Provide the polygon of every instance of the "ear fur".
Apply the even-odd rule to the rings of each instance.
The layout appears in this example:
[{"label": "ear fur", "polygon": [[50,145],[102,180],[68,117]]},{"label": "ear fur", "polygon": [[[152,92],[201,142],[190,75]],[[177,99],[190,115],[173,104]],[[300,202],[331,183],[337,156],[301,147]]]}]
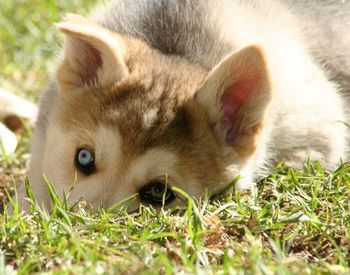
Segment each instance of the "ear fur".
[{"label": "ear fur", "polygon": [[65,50],[63,61],[59,67],[57,73],[57,78],[59,86],[62,90],[69,90],[85,86],[102,87],[113,83],[120,80],[127,75],[128,70],[123,59],[125,49],[121,37],[97,24],[81,16],[72,14],[68,14],[62,22],[56,24],[60,31],[66,35]]},{"label": "ear fur", "polygon": [[227,57],[210,72],[204,85],[197,93],[196,98],[200,104],[204,107],[209,117],[210,122],[214,127],[219,142],[227,146],[232,146],[241,154],[247,155],[252,153],[256,148],[257,140],[265,121],[265,115],[267,108],[272,96],[271,84],[265,60],[262,51],[258,46],[252,45],[233,53]]}]

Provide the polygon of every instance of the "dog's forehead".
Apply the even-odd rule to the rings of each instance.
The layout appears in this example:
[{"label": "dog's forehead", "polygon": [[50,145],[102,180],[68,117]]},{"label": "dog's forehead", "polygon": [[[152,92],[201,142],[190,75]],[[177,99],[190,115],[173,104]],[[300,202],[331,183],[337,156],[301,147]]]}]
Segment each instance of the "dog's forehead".
[{"label": "dog's forehead", "polygon": [[191,114],[187,106],[189,98],[185,98],[178,93],[173,92],[174,87],[161,87],[161,85],[153,84],[151,88],[134,82],[115,88],[119,91],[112,92],[104,98],[100,105],[100,123],[107,125],[113,125],[117,127],[122,139],[124,150],[132,151],[140,153],[154,146],[168,145],[172,145],[180,140],[191,136],[191,122],[192,124]]}]

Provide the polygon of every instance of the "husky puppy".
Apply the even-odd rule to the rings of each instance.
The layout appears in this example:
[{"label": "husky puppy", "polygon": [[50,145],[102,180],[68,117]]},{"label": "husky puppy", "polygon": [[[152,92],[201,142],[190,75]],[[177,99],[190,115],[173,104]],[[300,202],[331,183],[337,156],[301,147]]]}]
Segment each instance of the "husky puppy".
[{"label": "husky puppy", "polygon": [[[38,203],[50,207],[49,198],[43,180],[45,174],[60,196],[68,192],[76,181],[69,200],[74,201],[81,198],[95,208],[102,206],[107,207],[138,192],[138,202],[154,205],[173,205],[180,200],[170,188],[177,186],[196,198],[208,190],[210,194],[217,192],[239,174],[238,190],[249,187],[260,174],[268,172],[276,162],[283,161],[287,165],[300,170],[308,158],[319,161],[327,169],[333,169],[347,158],[347,141],[348,133],[345,94],[350,91],[350,1],[298,1],[178,0],[115,0],[88,19],[75,15],[68,15],[57,26],[65,36],[64,52],[55,77],[42,99],[39,116],[32,144],[32,155],[30,171],[30,182]],[[26,204],[24,188],[19,190],[19,198]]]}]

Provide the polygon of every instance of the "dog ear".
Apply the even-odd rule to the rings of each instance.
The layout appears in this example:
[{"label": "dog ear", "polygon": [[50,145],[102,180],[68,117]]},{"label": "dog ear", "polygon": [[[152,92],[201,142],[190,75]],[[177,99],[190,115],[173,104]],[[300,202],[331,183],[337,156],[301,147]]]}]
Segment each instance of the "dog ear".
[{"label": "dog ear", "polygon": [[258,46],[252,45],[233,53],[227,57],[210,72],[205,83],[196,95],[196,99],[205,109],[208,115],[210,122],[214,127],[215,132],[220,143],[226,146],[234,147],[239,154],[243,155],[251,154],[255,150],[260,132],[264,125],[266,111],[272,96],[271,84],[267,67],[262,51]]},{"label": "dog ear", "polygon": [[88,86],[99,88],[112,84],[120,80],[127,75],[128,70],[123,59],[124,51],[124,47],[123,42],[120,36],[85,18],[74,14],[70,14],[65,17],[63,21],[57,24],[59,30],[65,34],[65,45],[64,58],[57,72],[57,80],[61,90],[70,90],[81,87]]}]

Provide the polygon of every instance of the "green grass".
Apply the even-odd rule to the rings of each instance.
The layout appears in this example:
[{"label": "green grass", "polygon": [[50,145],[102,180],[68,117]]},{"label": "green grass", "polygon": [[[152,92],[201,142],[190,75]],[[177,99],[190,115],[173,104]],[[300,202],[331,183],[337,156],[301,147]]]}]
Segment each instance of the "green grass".
[{"label": "green grass", "polygon": [[33,100],[37,99],[38,94],[45,86],[49,79],[48,71],[51,71],[52,62],[50,62],[54,57],[54,53],[63,40],[53,23],[58,22],[63,14],[69,12],[74,12],[86,15],[88,8],[97,0],[81,0],[59,1],[49,0],[45,1],[41,0],[2,0],[0,4],[0,80],[1,86],[17,94]]},{"label": "green grass", "polygon": [[[190,197],[184,207],[159,212],[147,207],[141,207],[137,212],[129,214],[121,210],[100,209],[97,213],[90,213],[83,202],[70,206],[53,196],[55,207],[51,214],[43,211],[33,205],[31,212],[25,215],[15,210],[13,215],[0,214],[0,274],[10,274],[13,269],[19,274],[38,272],[53,274],[174,274],[178,273],[225,274],[349,274],[350,267],[350,164],[345,164],[333,173],[326,172],[317,164],[307,164],[304,172],[297,172],[280,166],[268,177],[262,180],[252,192],[234,192],[228,196],[213,200],[193,201]],[[0,52],[5,54],[0,55],[0,82],[2,86],[28,99],[36,101],[40,92],[47,83],[55,53],[62,40],[52,22],[58,22],[62,12],[76,12],[84,14],[94,1],[73,0],[69,1],[15,0],[3,0],[0,5]],[[19,147],[15,154],[8,156],[0,155],[0,186],[22,181],[27,170],[28,150],[28,139],[31,134],[29,130],[24,133]]]},{"label": "green grass", "polygon": [[30,215],[19,214],[16,209],[13,215],[0,216],[0,249],[5,256],[2,268],[15,268],[19,274],[42,271],[48,271],[54,274],[95,274],[124,272],[134,274],[174,274],[180,272],[214,274],[283,274],[312,273],[337,274],[350,272],[350,208],[349,204],[350,184],[350,165],[344,165],[332,174],[327,173],[317,164],[309,165],[302,174],[281,166],[267,178],[261,181],[256,191],[243,193],[235,192],[224,198],[198,202],[188,198],[187,203],[184,207],[158,212],[148,207],[141,207],[137,212],[129,214],[121,210],[100,209],[95,215],[87,210],[83,201],[73,206],[59,200],[52,191],[54,210],[49,214],[36,207],[34,203]]}]

